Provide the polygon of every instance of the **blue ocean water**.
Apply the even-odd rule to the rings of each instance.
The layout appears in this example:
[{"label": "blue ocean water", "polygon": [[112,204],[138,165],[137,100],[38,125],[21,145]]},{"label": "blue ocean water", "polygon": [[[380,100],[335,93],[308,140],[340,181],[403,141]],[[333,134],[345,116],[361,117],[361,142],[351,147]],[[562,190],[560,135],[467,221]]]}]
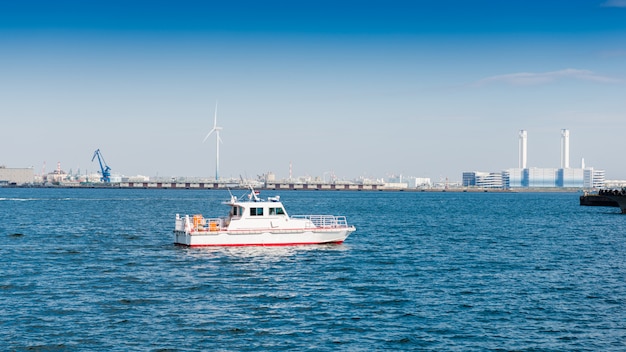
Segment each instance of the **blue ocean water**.
[{"label": "blue ocean water", "polygon": [[187,190],[60,189],[0,189],[0,350],[101,350],[105,351],[280,350],[439,350],[602,351],[626,349],[626,218],[617,208],[579,207],[577,193],[468,193],[288,191],[263,191],[262,196],[281,195],[289,214],[322,214],[345,215],[358,229],[343,245],[281,247],[187,248],[173,245],[172,231],[175,213],[217,216],[227,211],[219,202],[229,199],[227,191]]}]

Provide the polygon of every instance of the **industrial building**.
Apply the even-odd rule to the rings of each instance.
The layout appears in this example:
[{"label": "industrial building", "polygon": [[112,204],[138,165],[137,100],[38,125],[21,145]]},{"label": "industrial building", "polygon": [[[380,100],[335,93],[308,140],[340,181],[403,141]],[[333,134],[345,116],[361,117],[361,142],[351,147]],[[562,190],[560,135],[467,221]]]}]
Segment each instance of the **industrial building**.
[{"label": "industrial building", "polygon": [[0,165],[0,186],[15,185],[34,184],[34,168],[8,168],[4,166]]},{"label": "industrial building", "polygon": [[489,172],[464,172],[463,175],[462,183],[464,187],[496,188],[504,188],[503,177],[503,173]]},{"label": "industrial building", "polygon": [[499,188],[583,188],[590,189],[603,187],[605,180],[605,171],[585,167],[584,159],[580,168],[570,168],[569,151],[569,130],[563,129],[561,133],[561,148],[560,155],[561,159],[560,168],[529,168],[527,164],[527,131],[523,130],[519,131],[519,162],[518,167],[505,170],[498,173],[476,172],[463,172],[463,187]]},{"label": "industrial building", "polygon": [[395,176],[395,175],[390,177],[383,181],[384,187],[390,189],[404,189],[409,188],[413,189],[418,188],[423,189],[432,188],[431,178],[406,177],[401,176],[403,175]]}]

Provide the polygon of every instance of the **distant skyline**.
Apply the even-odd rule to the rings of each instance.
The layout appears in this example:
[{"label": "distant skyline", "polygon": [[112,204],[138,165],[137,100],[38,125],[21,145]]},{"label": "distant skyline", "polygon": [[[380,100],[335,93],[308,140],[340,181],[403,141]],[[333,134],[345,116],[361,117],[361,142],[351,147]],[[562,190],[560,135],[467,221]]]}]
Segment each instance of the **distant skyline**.
[{"label": "distant skyline", "polygon": [[215,103],[219,101],[217,120],[220,127],[220,178],[251,177],[272,171],[279,179],[288,177],[291,162],[294,175],[383,178],[394,175],[460,180],[463,171],[499,171],[518,166],[518,131],[528,131],[528,167],[560,167],[560,130],[570,130],[570,166],[578,168],[583,157],[587,166],[606,170],[606,179],[626,179],[626,163],[623,154],[626,126],[626,1],[442,1],[250,1],[216,2],[191,0],[171,1],[39,1],[0,2],[0,164],[9,167],[33,167],[38,174],[45,160],[48,173],[60,162],[63,169],[99,170],[90,157],[99,148],[115,175],[215,177],[215,139],[203,140],[213,127]]}]

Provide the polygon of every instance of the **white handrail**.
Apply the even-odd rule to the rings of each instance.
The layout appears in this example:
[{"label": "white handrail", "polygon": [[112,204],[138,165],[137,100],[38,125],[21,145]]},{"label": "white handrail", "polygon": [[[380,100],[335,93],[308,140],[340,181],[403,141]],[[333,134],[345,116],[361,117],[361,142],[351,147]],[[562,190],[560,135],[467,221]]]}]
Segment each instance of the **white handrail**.
[{"label": "white handrail", "polygon": [[347,221],[345,216],[321,215],[294,215],[290,218],[299,219],[307,219],[311,221],[316,227],[324,227],[339,228],[348,227]]}]

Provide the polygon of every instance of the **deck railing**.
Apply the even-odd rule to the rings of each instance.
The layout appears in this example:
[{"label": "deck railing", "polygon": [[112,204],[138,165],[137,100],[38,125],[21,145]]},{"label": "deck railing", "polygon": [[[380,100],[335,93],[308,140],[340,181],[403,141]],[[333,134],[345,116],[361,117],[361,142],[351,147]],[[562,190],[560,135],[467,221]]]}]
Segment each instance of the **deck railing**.
[{"label": "deck railing", "polygon": [[321,215],[294,215],[290,218],[299,219],[307,219],[311,221],[315,227],[332,228],[337,228],[348,227],[347,221],[345,216]]},{"label": "deck railing", "polygon": [[[224,219],[220,218],[202,218],[200,217],[194,218],[190,216],[181,217],[177,214],[175,230],[179,231],[192,232],[198,231],[203,232],[216,232],[223,231],[226,225]],[[311,225],[305,227],[324,229],[345,228],[349,227],[345,216],[321,215],[295,215],[290,218],[297,219],[303,219],[310,220]],[[268,230],[266,229],[244,229],[240,230],[232,230],[232,232],[242,233],[243,232],[260,232]],[[302,231],[302,228],[296,229],[276,229],[272,228],[271,232],[285,232]]]}]

